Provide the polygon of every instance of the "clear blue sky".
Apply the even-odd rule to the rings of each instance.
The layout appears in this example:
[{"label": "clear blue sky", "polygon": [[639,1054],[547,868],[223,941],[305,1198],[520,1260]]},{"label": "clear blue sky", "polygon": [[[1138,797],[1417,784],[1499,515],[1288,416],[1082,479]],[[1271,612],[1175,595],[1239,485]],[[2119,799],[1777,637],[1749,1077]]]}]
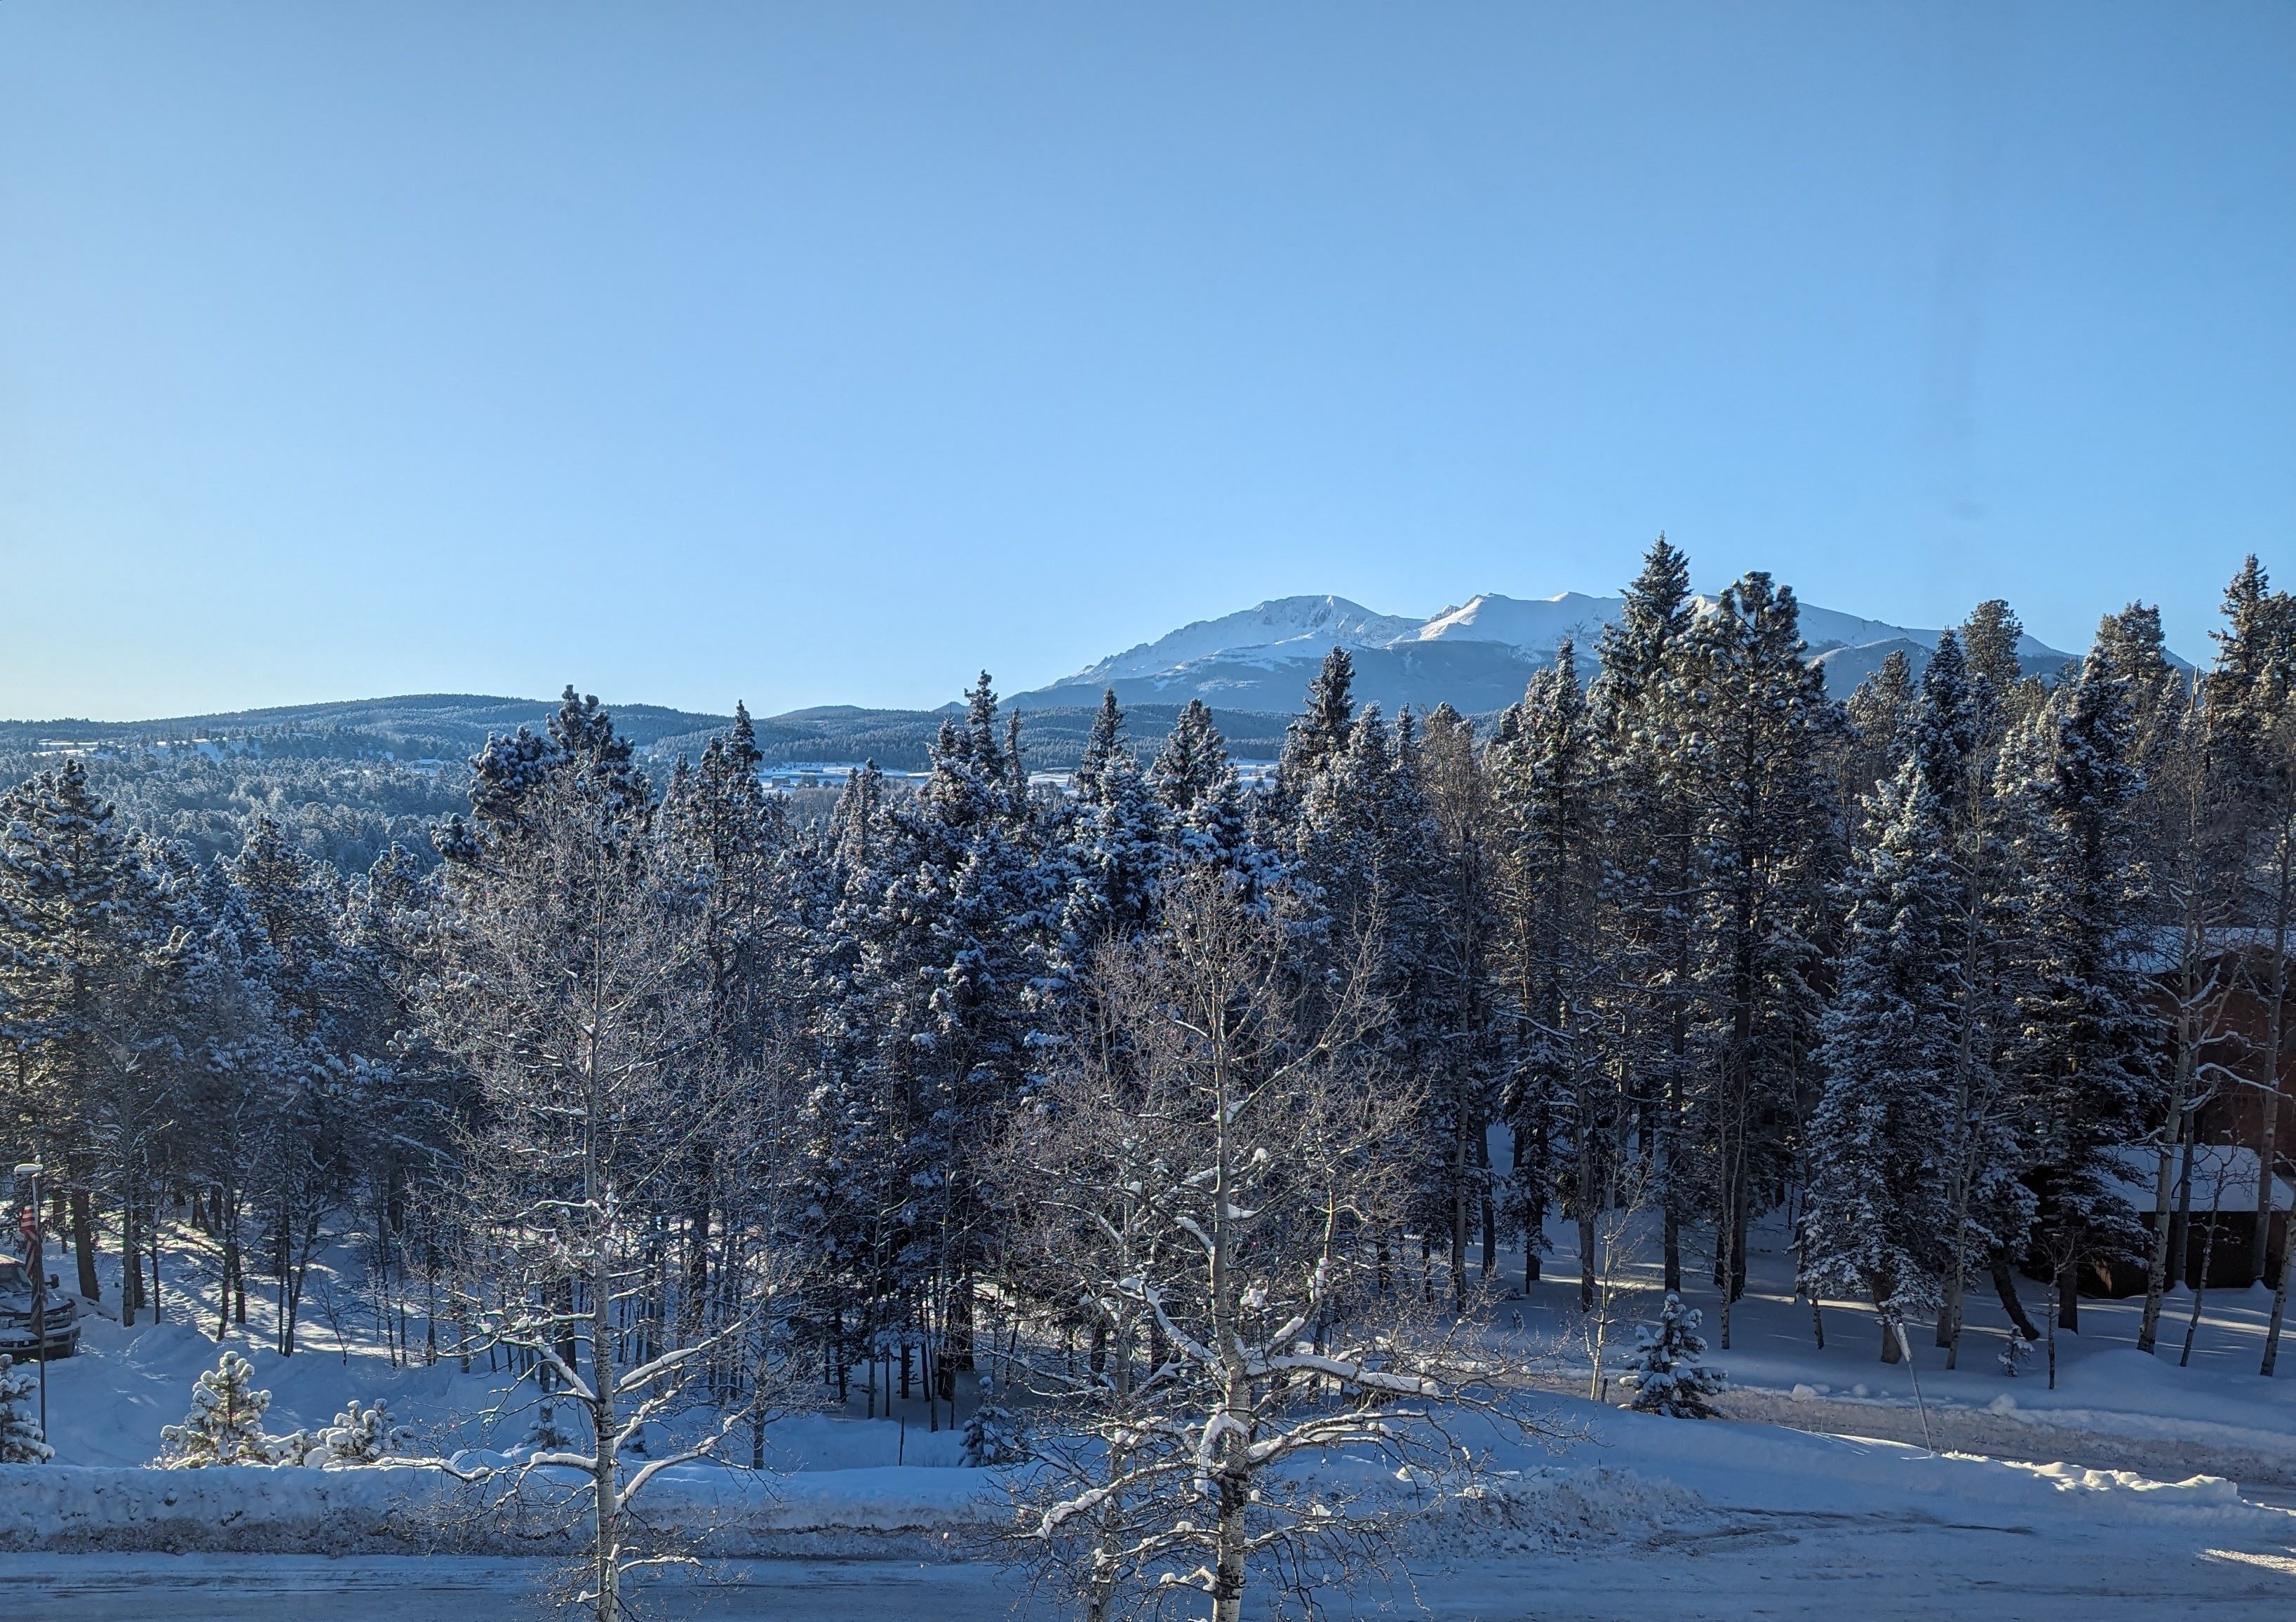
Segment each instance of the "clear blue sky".
[{"label": "clear blue sky", "polygon": [[1178,625],[1283,594],[1336,591],[1385,611],[1424,613],[1477,592],[1614,591],[1660,528],[1690,551],[1702,587],[1767,567],[1815,603],[1931,625],[1998,594],[2061,646],[2133,595],[2163,603],[2176,644],[2201,655],[2217,594],[2244,550],[2296,570],[2296,5],[249,5],[0,2],[0,715],[121,717],[412,691],[553,692],[569,679],[610,697],[701,707],[941,702],[984,664],[1016,690]]}]

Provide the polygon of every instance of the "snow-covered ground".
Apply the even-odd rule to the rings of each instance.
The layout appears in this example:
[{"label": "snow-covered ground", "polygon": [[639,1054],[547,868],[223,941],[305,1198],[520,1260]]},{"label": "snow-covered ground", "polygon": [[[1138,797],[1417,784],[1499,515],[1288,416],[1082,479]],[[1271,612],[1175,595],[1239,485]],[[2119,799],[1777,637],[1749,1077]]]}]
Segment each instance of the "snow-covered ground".
[{"label": "snow-covered ground", "polygon": [[[1870,1305],[1829,1300],[1824,1306],[1825,1348],[1816,1347],[1809,1303],[1794,1297],[1784,1231],[1772,1224],[1757,1232],[1750,1257],[1750,1291],[1734,1308],[1731,1349],[1712,1349],[1707,1361],[1728,1372],[1734,1390],[1720,1405],[1729,1414],[1799,1428],[1920,1442],[1924,1413],[1936,1446],[2041,1462],[2064,1460],[2172,1476],[2219,1473],[2296,1502],[2296,1325],[2292,1325],[2275,1380],[2258,1374],[2272,1295],[2264,1287],[2206,1292],[2189,1367],[2177,1366],[2194,1298],[2181,1288],[2166,1296],[2155,1353],[2136,1350],[2144,1298],[2080,1302],[2081,1332],[2058,1332],[2056,1387],[2050,1389],[2041,1342],[2013,1379],[2000,1366],[2010,1323],[1991,1287],[1982,1283],[1969,1294],[1958,1368],[1949,1371],[1926,1328],[1912,1331],[1913,1366],[1880,1363],[1881,1329]],[[1574,1250],[1559,1225],[1540,1280],[1518,1307],[1529,1331],[1552,1341],[1561,1365],[1552,1384],[1584,1391],[1589,1376]],[[1652,1315],[1660,1297],[1660,1268],[1653,1242],[1625,1271],[1636,1287],[1626,1316]],[[1702,1309],[1710,1344],[1717,1338],[1716,1293],[1696,1267],[1711,1251],[1685,1257],[1686,1302]],[[2044,1288],[2020,1278],[2023,1307],[2038,1326],[2046,1318]],[[1521,1280],[1520,1255],[1506,1255],[1507,1278]]]},{"label": "snow-covered ground", "polygon": [[[1637,1415],[1588,1400],[1570,1251],[1559,1243],[1538,1285],[1494,1315],[1551,1348],[1548,1418],[1566,1438],[1552,1453],[1493,1436],[1505,1481],[1483,1509],[1430,1517],[1394,1586],[1357,1591],[1357,1609],[1453,1617],[1932,1616],[1948,1608],[2026,1618],[2155,1617],[2168,1605],[2236,1617],[2296,1616],[2296,1347],[2275,1381],[2256,1375],[2267,1295],[2213,1291],[2187,1369],[2175,1366],[2189,1298],[2171,1296],[2159,1356],[2133,1350],[2139,1301],[2082,1303],[2083,1333],[2060,1336],[2057,1389],[2037,1362],[2013,1380],[1995,1360],[2006,1324],[1989,1290],[1974,1297],[1959,1371],[1916,1334],[1921,1408],[1905,1367],[1880,1364],[1871,1311],[1829,1302],[1821,1352],[1774,1232],[1757,1243],[1752,1293],[1734,1315],[1733,1349],[1710,1357],[1732,1374],[1731,1420],[1704,1423]],[[91,1323],[82,1356],[50,1365],[51,1421],[60,1463],[0,1470],[0,1618],[439,1618],[530,1590],[537,1568],[527,1560],[395,1551],[455,1544],[420,1507],[445,1484],[419,1471],[146,1471],[161,1425],[178,1420],[216,1342],[177,1317],[155,1327]],[[1022,1596],[980,1551],[1004,1502],[990,1474],[961,1469],[957,1434],[924,1429],[921,1405],[910,1424],[806,1413],[773,1426],[765,1475],[696,1470],[666,1485],[726,1561],[657,1597],[676,1616],[964,1618],[1009,1615]],[[479,1365],[397,1368],[351,1324],[341,1347],[320,1326],[295,1358],[281,1359],[257,1336],[234,1338],[274,1395],[269,1429],[323,1426],[349,1396],[385,1397],[429,1452],[509,1445],[525,1417],[495,1418],[511,1382]],[[1629,1317],[1655,1308],[1655,1255],[1641,1259]],[[1687,1293],[1715,1329],[1710,1290]],[[1918,1446],[1924,1409],[1937,1454]]]}]

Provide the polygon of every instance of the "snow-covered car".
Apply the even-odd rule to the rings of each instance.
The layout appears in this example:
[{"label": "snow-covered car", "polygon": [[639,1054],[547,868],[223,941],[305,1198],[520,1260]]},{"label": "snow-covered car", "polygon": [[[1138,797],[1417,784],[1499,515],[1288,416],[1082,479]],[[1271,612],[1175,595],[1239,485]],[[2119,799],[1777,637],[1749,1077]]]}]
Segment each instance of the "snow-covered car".
[{"label": "snow-covered car", "polygon": [[63,1357],[75,1352],[81,1334],[78,1299],[56,1289],[57,1280],[51,1274],[43,1309],[42,1337],[35,1342],[33,1281],[20,1260],[0,1257],[0,1353],[19,1358],[33,1356]]}]

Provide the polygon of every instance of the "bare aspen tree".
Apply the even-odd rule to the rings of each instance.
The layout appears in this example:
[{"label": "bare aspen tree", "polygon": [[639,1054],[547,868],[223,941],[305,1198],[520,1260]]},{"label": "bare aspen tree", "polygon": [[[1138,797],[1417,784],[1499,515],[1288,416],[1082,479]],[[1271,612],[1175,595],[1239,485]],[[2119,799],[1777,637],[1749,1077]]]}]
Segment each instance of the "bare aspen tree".
[{"label": "bare aspen tree", "polygon": [[1477,1475],[1475,1455],[1447,1435],[1446,1414],[1497,1405],[1496,1366],[1479,1347],[1480,1323],[1435,1316],[1417,1290],[1380,1288],[1377,1249],[1408,1199],[1407,1170],[1391,1157],[1416,1103],[1406,1084],[1374,1063],[1367,1039],[1379,1020],[1364,963],[1302,995],[1285,919],[1248,905],[1231,881],[1209,871],[1191,876],[1167,899],[1164,930],[1144,942],[1103,950],[1086,988],[1095,1009],[1004,1146],[1001,1180],[1018,1222],[1012,1271],[1020,1297],[1081,1314],[1092,1339],[1089,1360],[1073,1366],[1047,1334],[1015,1349],[1014,1376],[1050,1401],[1044,1466],[1025,1482],[1019,1550],[1095,1621],[1187,1593],[1208,1599],[1212,1622],[1235,1622],[1256,1572],[1304,1593],[1323,1563],[1375,1555],[1388,1525],[1381,1505],[1305,1467],[1349,1449],[1424,1467],[1452,1487]]},{"label": "bare aspen tree", "polygon": [[[643,802],[579,764],[550,774],[456,861],[453,881],[461,906],[441,963],[424,987],[426,1024],[470,1070],[480,1095],[445,1214],[463,1247],[463,1309],[478,1345],[512,1348],[535,1370],[544,1395],[586,1421],[566,1439],[549,1439],[488,1482],[504,1504],[529,1510],[537,1499],[586,1528],[585,1570],[565,1596],[603,1622],[621,1618],[627,1574],[680,1556],[648,1536],[631,1506],[662,1471],[713,1454],[730,1432],[772,1397],[773,1380],[749,1365],[745,1389],[711,1378],[743,1357],[775,1303],[771,1253],[751,1249],[730,1285],[740,1298],[703,1312],[678,1298],[684,1274],[658,1266],[659,1216],[687,1198],[674,1180],[698,1135],[740,1135],[739,1088],[702,1085],[712,1052],[696,988],[696,938],[688,889],[659,866]],[[668,1446],[646,1442],[654,1426],[667,1428]]]}]

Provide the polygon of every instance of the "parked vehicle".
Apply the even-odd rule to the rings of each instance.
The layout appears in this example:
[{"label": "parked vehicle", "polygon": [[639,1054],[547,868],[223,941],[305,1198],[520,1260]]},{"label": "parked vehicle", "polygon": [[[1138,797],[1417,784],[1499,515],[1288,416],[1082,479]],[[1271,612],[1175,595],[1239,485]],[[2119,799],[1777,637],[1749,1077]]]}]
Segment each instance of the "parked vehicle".
[{"label": "parked vehicle", "polygon": [[33,1330],[34,1307],[33,1281],[20,1260],[0,1257],[0,1353],[17,1358],[70,1356],[76,1351],[81,1333],[79,1300],[58,1289],[57,1276],[49,1274],[43,1311],[42,1337],[36,1342]]}]

